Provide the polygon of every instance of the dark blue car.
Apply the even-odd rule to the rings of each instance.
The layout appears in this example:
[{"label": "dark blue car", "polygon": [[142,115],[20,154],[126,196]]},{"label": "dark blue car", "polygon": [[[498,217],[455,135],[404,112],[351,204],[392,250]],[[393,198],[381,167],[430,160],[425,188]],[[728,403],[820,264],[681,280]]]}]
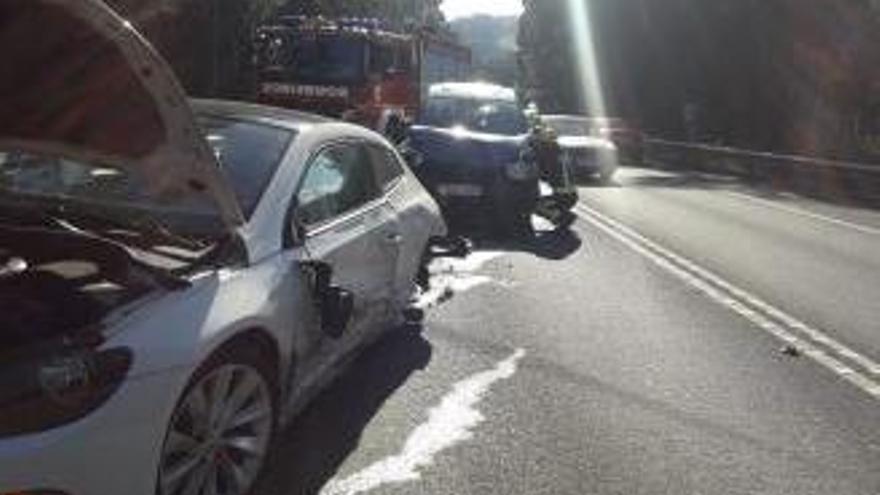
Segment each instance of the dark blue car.
[{"label": "dark blue car", "polygon": [[413,169],[444,210],[450,221],[462,216],[486,218],[496,226],[507,231],[527,230],[539,196],[538,167],[528,145],[529,125],[511,89],[480,83],[445,83],[432,86],[425,106],[417,124],[410,129],[408,144],[410,156],[414,156]]}]

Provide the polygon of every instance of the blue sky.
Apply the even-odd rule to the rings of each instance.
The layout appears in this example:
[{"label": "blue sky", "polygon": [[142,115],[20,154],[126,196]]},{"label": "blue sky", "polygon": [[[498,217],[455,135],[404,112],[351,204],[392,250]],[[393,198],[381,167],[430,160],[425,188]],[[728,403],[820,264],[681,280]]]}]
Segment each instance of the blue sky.
[{"label": "blue sky", "polygon": [[522,13],[522,0],[443,0],[441,7],[448,20],[464,17],[467,17],[478,14],[485,14],[501,16],[518,15]]}]

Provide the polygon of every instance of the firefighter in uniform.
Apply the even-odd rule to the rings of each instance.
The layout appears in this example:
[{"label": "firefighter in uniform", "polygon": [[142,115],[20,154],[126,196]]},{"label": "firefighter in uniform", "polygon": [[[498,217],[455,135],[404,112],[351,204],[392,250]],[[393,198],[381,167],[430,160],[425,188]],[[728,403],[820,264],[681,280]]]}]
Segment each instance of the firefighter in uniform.
[{"label": "firefighter in uniform", "polygon": [[409,125],[405,117],[400,113],[394,112],[396,113],[390,113],[384,118],[385,122],[381,126],[383,134],[391,143],[398,147],[404,144],[407,138],[407,134]]},{"label": "firefighter in uniform", "polygon": [[565,228],[572,224],[576,216],[570,211],[578,201],[578,192],[571,173],[570,165],[562,154],[555,131],[544,125],[537,123],[534,127],[529,139],[540,171],[540,177],[550,188],[552,192],[548,195],[542,195],[539,200],[536,213],[548,220],[558,227]]}]

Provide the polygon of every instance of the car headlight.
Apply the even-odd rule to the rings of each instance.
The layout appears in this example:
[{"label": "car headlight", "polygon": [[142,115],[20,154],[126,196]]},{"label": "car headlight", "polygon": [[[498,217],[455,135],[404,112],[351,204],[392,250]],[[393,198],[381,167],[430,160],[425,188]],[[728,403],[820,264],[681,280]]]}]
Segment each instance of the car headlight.
[{"label": "car headlight", "polygon": [[118,388],[129,371],[132,361],[132,352],[125,348],[115,348],[103,351],[79,350],[66,351],[39,359],[28,359],[0,367],[0,437],[38,432],[67,424],[85,416],[99,407],[109,399]]}]

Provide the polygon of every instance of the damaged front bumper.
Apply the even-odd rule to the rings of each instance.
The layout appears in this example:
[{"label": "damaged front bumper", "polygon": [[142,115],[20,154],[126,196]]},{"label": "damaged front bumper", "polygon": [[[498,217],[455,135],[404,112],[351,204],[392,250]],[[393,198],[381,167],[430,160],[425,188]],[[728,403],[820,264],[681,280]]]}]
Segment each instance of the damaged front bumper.
[{"label": "damaged front bumper", "polygon": [[460,236],[446,236],[442,237],[435,237],[430,240],[426,256],[428,262],[433,259],[442,258],[466,258],[473,250],[473,243],[467,238]]},{"label": "damaged front bumper", "polygon": [[156,495],[156,471],[149,467],[158,465],[160,447],[164,437],[166,423],[171,411],[166,405],[173,404],[173,394],[185,381],[192,370],[185,367],[127,379],[119,390],[108,402],[86,417],[74,423],[42,432],[0,439],[0,493],[44,493],[59,493],[101,495]]},{"label": "damaged front bumper", "polygon": [[473,250],[473,243],[467,238],[460,236],[438,236],[430,239],[429,243],[423,256],[416,277],[416,283],[422,291],[426,291],[430,289],[430,276],[429,265],[433,260],[443,258],[464,258],[471,254]]}]

